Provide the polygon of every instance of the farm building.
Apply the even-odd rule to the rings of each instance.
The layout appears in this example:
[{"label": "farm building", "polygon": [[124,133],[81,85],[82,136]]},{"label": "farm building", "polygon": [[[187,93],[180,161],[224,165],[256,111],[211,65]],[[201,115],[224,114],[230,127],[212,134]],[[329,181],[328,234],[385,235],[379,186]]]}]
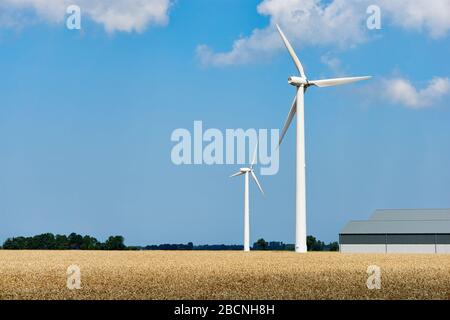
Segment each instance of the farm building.
[{"label": "farm building", "polygon": [[418,209],[411,210],[407,209],[401,210],[376,210],[368,220],[362,221],[350,221],[339,234],[340,251],[344,253],[450,253],[450,209],[426,209],[422,210]]}]

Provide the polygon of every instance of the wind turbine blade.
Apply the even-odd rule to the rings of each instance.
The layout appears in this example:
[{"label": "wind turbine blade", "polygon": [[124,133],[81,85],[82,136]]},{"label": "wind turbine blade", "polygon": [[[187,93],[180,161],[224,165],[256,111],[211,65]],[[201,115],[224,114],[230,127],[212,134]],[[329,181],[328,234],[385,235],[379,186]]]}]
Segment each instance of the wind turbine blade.
[{"label": "wind turbine blade", "polygon": [[281,145],[283,139],[291,123],[294,116],[295,116],[296,110],[297,101],[297,97],[295,97],[290,110],[288,116],[286,120],[280,137],[278,146]]},{"label": "wind turbine blade", "polygon": [[242,175],[245,173],[240,171],[230,176],[230,178]]},{"label": "wind turbine blade", "polygon": [[253,167],[256,163],[257,155],[258,143],[257,141],[255,148],[253,155],[253,156],[250,168],[252,169]]},{"label": "wind turbine blade", "polygon": [[253,179],[257,185],[262,194],[265,195],[265,194],[254,172],[255,171],[251,171],[251,176],[252,174]]},{"label": "wind turbine blade", "polygon": [[300,74],[303,78],[306,78],[305,75],[303,67],[300,61],[291,45],[282,31],[278,24],[276,24],[276,26],[281,37],[292,59]]},{"label": "wind turbine blade", "polygon": [[371,78],[371,76],[366,76],[362,77],[356,77],[338,78],[332,79],[316,80],[308,81],[309,85],[314,85],[318,87],[325,87],[341,85],[347,84],[359,81],[366,80]]}]

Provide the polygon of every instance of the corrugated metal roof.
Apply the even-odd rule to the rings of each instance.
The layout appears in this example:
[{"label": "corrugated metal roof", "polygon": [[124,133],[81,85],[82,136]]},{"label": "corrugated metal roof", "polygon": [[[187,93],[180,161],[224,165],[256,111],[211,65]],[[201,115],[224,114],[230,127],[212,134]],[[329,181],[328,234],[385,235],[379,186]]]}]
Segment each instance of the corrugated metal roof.
[{"label": "corrugated metal roof", "polygon": [[418,220],[411,221],[399,220],[369,220],[367,221],[351,221],[345,226],[341,232],[341,234],[383,234],[387,233],[410,234],[427,234],[441,233],[450,234],[450,220],[434,220],[430,221]]},{"label": "corrugated metal roof", "polygon": [[450,209],[385,209],[381,210],[377,210],[371,215],[370,220],[450,220]]}]

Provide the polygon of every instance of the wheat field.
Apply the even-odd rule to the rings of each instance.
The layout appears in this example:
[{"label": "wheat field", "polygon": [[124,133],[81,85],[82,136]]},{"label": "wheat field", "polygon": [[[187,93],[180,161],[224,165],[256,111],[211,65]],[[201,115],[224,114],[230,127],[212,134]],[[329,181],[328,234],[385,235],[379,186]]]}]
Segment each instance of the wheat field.
[{"label": "wheat field", "polygon": [[[161,251],[126,251],[122,252],[100,251],[14,251],[0,250],[0,299],[450,299],[450,255],[382,255],[360,254],[318,253],[296,254],[292,252],[261,252]],[[381,290],[368,290],[366,282],[368,277],[367,268],[370,264],[381,267]],[[78,265],[81,271],[81,288],[73,290],[67,288],[67,268],[71,265]]]}]

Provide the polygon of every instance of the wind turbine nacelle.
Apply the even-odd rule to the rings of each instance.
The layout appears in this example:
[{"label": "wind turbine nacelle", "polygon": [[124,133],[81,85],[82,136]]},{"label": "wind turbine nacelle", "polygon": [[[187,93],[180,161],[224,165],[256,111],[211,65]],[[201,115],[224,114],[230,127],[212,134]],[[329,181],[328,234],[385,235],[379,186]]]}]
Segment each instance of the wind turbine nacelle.
[{"label": "wind turbine nacelle", "polygon": [[288,83],[291,85],[299,87],[299,86],[303,86],[308,84],[308,81],[304,78],[302,77],[292,76],[288,78]]}]

